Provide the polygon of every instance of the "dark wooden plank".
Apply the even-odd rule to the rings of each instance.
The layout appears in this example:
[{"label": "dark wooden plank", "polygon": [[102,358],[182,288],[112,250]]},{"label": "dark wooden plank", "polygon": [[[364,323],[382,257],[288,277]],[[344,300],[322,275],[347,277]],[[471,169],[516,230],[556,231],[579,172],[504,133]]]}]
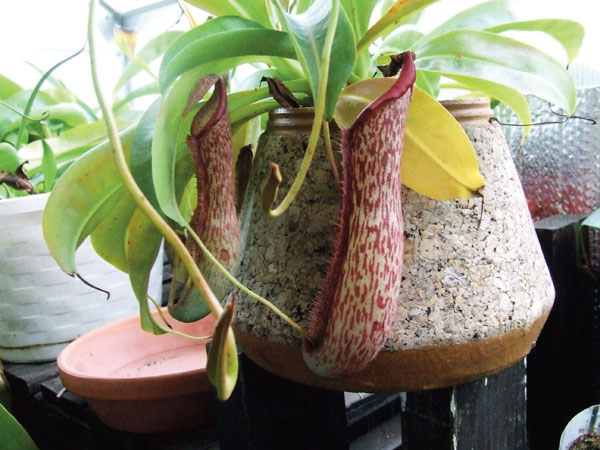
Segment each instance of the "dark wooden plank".
[{"label": "dark wooden plank", "polygon": [[51,362],[38,364],[13,364],[5,363],[4,368],[4,372],[8,382],[12,390],[15,394],[22,393],[34,393],[40,390],[41,384],[45,381],[58,376],[58,369],[55,361]]},{"label": "dark wooden plank", "polygon": [[285,380],[264,371],[241,353],[239,357],[240,367],[237,385],[230,399],[226,402],[217,402],[217,426],[221,450],[261,450],[348,449],[346,413],[343,393],[314,388]]},{"label": "dark wooden plank", "polygon": [[530,444],[532,450],[542,450],[557,448],[562,431],[570,419],[581,410],[593,404],[600,403],[600,370],[598,354],[598,342],[600,322],[600,285],[597,277],[581,264],[579,251],[580,237],[579,224],[583,216],[571,216],[559,215],[537,222],[536,231],[555,286],[556,294],[553,308],[533,350],[528,357],[528,388],[527,409]]},{"label": "dark wooden plank", "polygon": [[430,449],[443,450],[462,450],[483,449],[506,450],[527,450],[526,429],[525,363],[522,361],[509,368],[486,378],[453,387],[428,391],[406,393],[402,416],[403,449],[408,450]]},{"label": "dark wooden plank", "polygon": [[395,415],[367,432],[351,442],[350,446],[350,450],[395,450],[403,448],[402,445],[402,432],[401,419],[400,415]]},{"label": "dark wooden plank", "polygon": [[453,449],[453,435],[454,423],[451,405],[453,388],[447,388],[428,391],[414,392],[403,394],[405,398],[402,408],[402,431],[403,449],[409,450],[430,449],[442,450]]},{"label": "dark wooden plank", "polygon": [[346,413],[348,428],[348,437],[351,442],[379,427],[385,422],[396,416],[399,422],[401,409],[401,393],[393,394],[372,394],[363,399],[353,403],[348,407]]},{"label": "dark wooden plank", "polygon": [[41,384],[41,392],[43,397],[46,402],[56,405],[62,409],[67,413],[73,415],[81,415],[88,407],[86,401],[82,398],[70,392],[65,390],[59,376],[46,381]]},{"label": "dark wooden plank", "polygon": [[524,361],[523,361],[493,376],[454,387],[454,402],[456,406],[455,421],[455,432],[457,449],[528,450],[526,431],[526,370]]},{"label": "dark wooden plank", "polygon": [[[396,393],[394,394],[367,394],[365,398],[359,400],[352,403],[351,405],[347,406],[347,418],[348,426],[351,426],[368,416],[396,403],[399,403],[401,398],[401,393]],[[399,408],[395,413],[400,412]]]}]

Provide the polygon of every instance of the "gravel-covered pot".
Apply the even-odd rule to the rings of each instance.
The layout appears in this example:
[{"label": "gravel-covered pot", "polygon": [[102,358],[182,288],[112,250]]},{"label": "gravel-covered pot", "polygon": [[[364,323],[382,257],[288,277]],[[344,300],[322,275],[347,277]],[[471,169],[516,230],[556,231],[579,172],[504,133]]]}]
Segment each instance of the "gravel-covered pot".
[{"label": "gravel-covered pot", "polygon": [[[552,306],[554,290],[534,229],[520,183],[505,139],[499,126],[488,121],[492,114],[487,100],[471,99],[445,103],[446,108],[460,121],[475,148],[486,184],[482,198],[435,201],[404,187],[402,196],[405,234],[403,279],[392,332],[379,356],[363,371],[350,377],[334,380],[320,378],[308,370],[302,359],[300,336],[273,313],[238,291],[235,329],[237,338],[247,355],[266,370],[288,379],[317,386],[350,391],[405,391],[444,387],[482,377],[511,365],[526,355],[534,343]],[[239,275],[240,281],[267,298],[302,325],[306,326],[309,312],[321,289],[321,281],[329,265],[340,204],[340,196],[321,141],[301,192],[287,212],[277,219],[269,219],[259,206],[260,191],[272,161],[278,163],[284,177],[278,196],[282,198],[293,181],[307,144],[313,112],[306,109],[272,111],[266,131],[260,139],[242,214],[244,254]]]}]

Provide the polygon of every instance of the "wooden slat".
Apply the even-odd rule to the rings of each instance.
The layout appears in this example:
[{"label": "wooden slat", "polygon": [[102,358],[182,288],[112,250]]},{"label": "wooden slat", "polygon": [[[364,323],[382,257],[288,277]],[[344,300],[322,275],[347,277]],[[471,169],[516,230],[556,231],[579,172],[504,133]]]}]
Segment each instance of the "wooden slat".
[{"label": "wooden slat", "polygon": [[251,361],[244,354],[239,354],[240,367],[237,385],[229,401],[217,403],[217,425],[221,450],[247,450],[342,449],[348,449],[346,414],[343,392],[332,391],[314,388],[282,379],[263,370]]},{"label": "wooden slat", "polygon": [[4,370],[5,375],[15,395],[19,393],[28,393],[32,394],[38,392],[42,383],[45,381],[58,376],[58,369],[55,361],[41,364],[11,364],[5,363]]},{"label": "wooden slat", "polygon": [[529,356],[527,369],[528,383],[527,414],[531,450],[542,450],[558,448],[561,432],[573,416],[590,405],[600,403],[600,372],[597,331],[600,314],[600,280],[582,264],[580,222],[584,216],[558,215],[536,222],[536,231],[555,286],[556,295],[553,308],[535,346]]},{"label": "wooden slat", "polygon": [[512,450],[527,450],[526,429],[525,365],[523,360],[511,367],[489,377],[449,388],[418,392],[407,393],[402,416],[403,439],[406,449],[466,450],[477,449]]}]

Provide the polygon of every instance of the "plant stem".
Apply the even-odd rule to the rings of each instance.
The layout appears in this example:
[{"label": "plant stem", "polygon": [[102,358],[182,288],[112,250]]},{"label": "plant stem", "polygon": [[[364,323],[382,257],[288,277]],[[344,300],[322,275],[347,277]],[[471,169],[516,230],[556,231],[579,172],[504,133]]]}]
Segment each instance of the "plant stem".
[{"label": "plant stem", "polygon": [[341,183],[340,179],[339,174],[333,152],[330,133],[329,124],[327,121],[323,121],[323,132],[328,160],[331,166],[332,173],[339,190],[341,190]]},{"label": "plant stem", "polygon": [[161,307],[152,297],[148,296],[148,298],[155,307],[160,318],[169,328],[165,328],[155,321],[153,319],[153,324],[166,333],[167,333],[183,337],[187,339],[199,341],[205,341],[209,340],[212,336],[211,335],[205,336],[195,336],[184,333],[177,330],[172,329],[168,323],[161,310]]},{"label": "plant stem", "polygon": [[106,123],[107,131],[117,169],[124,185],[132,197],[137,206],[173,247],[191,276],[194,284],[200,292],[213,314],[218,317],[223,309],[184,245],[175,232],[152,206],[136,183],[128,167],[119,137],[115,119],[106,103],[101,90],[97,71],[93,25],[94,8],[97,0],[91,0],[90,5],[88,24],[88,35],[90,50],[90,59],[92,78],[95,92]]},{"label": "plant stem", "polygon": [[199,237],[192,228],[188,226],[186,230],[192,237],[196,243],[200,248],[207,259],[221,271],[221,272],[232,284],[250,297],[258,301],[269,308],[283,320],[298,332],[303,338],[307,338],[308,336],[307,332],[291,318],[269,301],[248,288],[240,282],[217,260],[203,243]]},{"label": "plant stem", "polygon": [[321,70],[319,76],[319,87],[315,104],[315,115],[306,152],[302,161],[300,169],[291,187],[279,206],[274,209],[270,209],[266,212],[270,217],[275,218],[281,215],[288,208],[295,198],[300,190],[309,168],[317,145],[322,126],[324,113],[331,56],[332,46],[337,25],[337,20],[339,12],[339,2],[334,1],[332,8],[331,18],[324,45]]},{"label": "plant stem", "polygon": [[198,25],[195,19],[187,5],[181,0],[177,0],[178,5],[182,12],[186,17],[190,26],[190,28],[194,28]]}]

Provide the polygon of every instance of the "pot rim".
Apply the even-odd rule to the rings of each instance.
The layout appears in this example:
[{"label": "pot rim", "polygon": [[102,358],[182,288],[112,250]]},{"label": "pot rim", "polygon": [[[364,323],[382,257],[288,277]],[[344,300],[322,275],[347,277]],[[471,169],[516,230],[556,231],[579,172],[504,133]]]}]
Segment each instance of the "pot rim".
[{"label": "pot rim", "polygon": [[29,212],[43,209],[51,193],[41,193],[43,194],[38,194],[2,199],[0,199],[0,215]]},{"label": "pot rim", "polygon": [[[184,396],[209,390],[210,386],[205,365],[201,368],[174,373],[130,378],[102,375],[96,376],[84,371],[75,369],[74,362],[70,361],[72,354],[82,346],[114,328],[129,324],[137,325],[140,333],[146,333],[139,328],[139,314],[111,322],[82,335],[62,350],[57,359],[57,363],[61,379],[65,388],[81,397],[100,400],[134,400],[167,398],[179,396]],[[178,347],[185,348],[197,346],[199,351],[205,351],[205,341],[198,342],[189,340],[189,344]],[[214,321],[213,315],[209,315],[203,321]],[[161,309],[166,313],[166,307]],[[176,321],[169,316],[170,321]],[[187,338],[179,337],[183,340]],[[152,314],[157,315],[156,311]]]}]

